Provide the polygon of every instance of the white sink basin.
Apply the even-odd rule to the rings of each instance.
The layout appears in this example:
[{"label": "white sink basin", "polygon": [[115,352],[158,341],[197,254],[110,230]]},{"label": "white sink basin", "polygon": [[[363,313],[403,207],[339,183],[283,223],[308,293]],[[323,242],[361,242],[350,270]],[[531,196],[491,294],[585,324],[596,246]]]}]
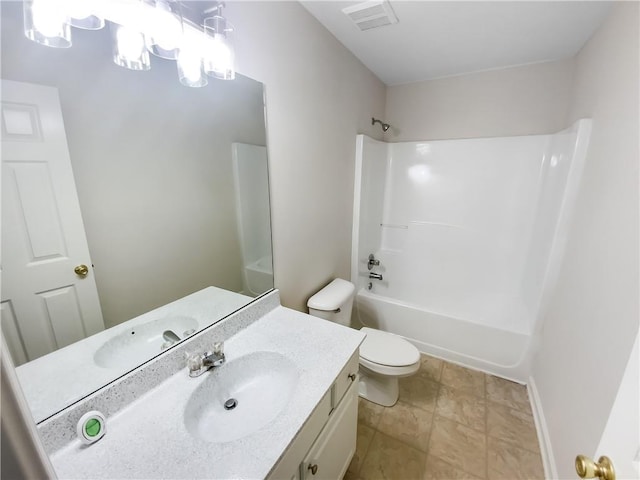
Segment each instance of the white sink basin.
[{"label": "white sink basin", "polygon": [[[287,358],[275,352],[256,352],[232,360],[203,374],[208,377],[191,395],[184,411],[184,422],[190,434],[208,442],[221,443],[233,441],[251,434],[267,425],[281,413],[290,400],[298,381],[299,373],[294,363]],[[225,409],[225,402],[234,403],[229,400],[236,400],[236,406],[230,409]]]},{"label": "white sink basin", "polygon": [[127,329],[105,342],[94,354],[95,365],[106,368],[119,368],[136,366],[155,356],[174,343],[187,337],[198,330],[198,323],[196,319],[188,316],[167,316]]}]

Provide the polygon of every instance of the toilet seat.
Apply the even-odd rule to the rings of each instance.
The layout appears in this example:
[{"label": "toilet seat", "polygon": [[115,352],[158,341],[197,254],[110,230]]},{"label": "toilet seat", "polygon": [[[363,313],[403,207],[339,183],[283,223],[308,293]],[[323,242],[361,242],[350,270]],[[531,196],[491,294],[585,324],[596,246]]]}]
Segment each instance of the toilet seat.
[{"label": "toilet seat", "polygon": [[392,376],[404,376],[413,374],[419,369],[420,363],[420,354],[417,348],[412,344],[400,336],[365,327],[360,330],[367,335],[360,347],[360,365],[376,373]]},{"label": "toilet seat", "polygon": [[401,367],[392,367],[371,362],[361,357],[359,361],[360,366],[380,375],[390,376],[391,377],[400,377],[409,376],[415,373],[419,370],[420,365],[419,361],[412,365]]}]

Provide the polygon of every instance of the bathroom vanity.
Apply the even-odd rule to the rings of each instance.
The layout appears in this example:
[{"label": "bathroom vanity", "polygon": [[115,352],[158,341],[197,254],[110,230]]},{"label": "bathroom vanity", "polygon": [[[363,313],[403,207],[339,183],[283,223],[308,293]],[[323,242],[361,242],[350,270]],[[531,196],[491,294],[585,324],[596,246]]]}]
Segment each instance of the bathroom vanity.
[{"label": "bathroom vanity", "polygon": [[[56,472],[61,478],[266,478],[273,479],[342,478],[356,449],[358,348],[364,337],[360,332],[279,306],[279,292],[273,291],[245,308],[166,351],[161,355],[42,423],[37,427]],[[195,378],[189,376],[185,359],[212,349],[213,343],[224,341],[225,362]],[[76,432],[78,420],[93,409],[106,417],[106,435],[92,445],[83,444]]]},{"label": "bathroom vanity", "polygon": [[284,479],[291,480],[303,480],[308,478],[339,479],[343,477],[355,452],[357,427],[358,385],[357,379],[359,357],[357,351],[351,357],[336,379],[331,388],[324,396],[304,426],[269,476],[270,480]]}]

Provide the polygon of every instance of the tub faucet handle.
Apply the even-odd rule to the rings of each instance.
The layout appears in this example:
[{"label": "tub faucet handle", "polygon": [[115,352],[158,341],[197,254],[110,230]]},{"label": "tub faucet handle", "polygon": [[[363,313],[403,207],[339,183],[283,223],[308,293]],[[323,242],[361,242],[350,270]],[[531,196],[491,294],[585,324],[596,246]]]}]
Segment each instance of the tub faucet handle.
[{"label": "tub faucet handle", "polygon": [[371,269],[375,266],[379,266],[380,265],[380,261],[376,259],[375,258],[373,254],[370,254],[368,258],[368,262],[367,264],[368,270],[373,270]]},{"label": "tub faucet handle", "polygon": [[369,278],[372,279],[383,280],[383,276],[380,274],[372,272],[369,273]]}]

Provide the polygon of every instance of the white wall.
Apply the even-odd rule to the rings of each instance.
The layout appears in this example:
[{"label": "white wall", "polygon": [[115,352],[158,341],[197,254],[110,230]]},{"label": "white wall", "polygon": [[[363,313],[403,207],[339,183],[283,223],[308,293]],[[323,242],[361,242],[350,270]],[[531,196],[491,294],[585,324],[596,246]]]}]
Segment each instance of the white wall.
[{"label": "white wall", "polygon": [[371,116],[384,117],[385,86],[297,2],[229,2],[226,11],[229,19],[236,26],[236,54],[238,71],[265,83],[267,103],[267,128],[272,208],[275,286],[281,290],[282,304],[305,311],[308,297],[335,277],[349,278],[356,133],[364,133],[380,139],[380,129],[370,126]]},{"label": "white wall", "polygon": [[594,454],[604,428],[638,330],[639,254],[638,215],[639,211],[638,178],[640,149],[638,145],[639,67],[639,3],[621,2],[616,4],[609,18],[576,58],[576,70],[567,124],[581,117],[593,117],[593,130],[582,182],[557,288],[546,316],[539,353],[534,361],[533,376],[544,413],[558,476],[562,478],[574,478],[573,459],[577,453]]},{"label": "white wall", "polygon": [[573,60],[564,60],[482,72],[390,87],[387,90],[385,121],[393,126],[385,136],[385,140],[390,142],[543,134],[555,133],[565,128],[573,67]]}]

